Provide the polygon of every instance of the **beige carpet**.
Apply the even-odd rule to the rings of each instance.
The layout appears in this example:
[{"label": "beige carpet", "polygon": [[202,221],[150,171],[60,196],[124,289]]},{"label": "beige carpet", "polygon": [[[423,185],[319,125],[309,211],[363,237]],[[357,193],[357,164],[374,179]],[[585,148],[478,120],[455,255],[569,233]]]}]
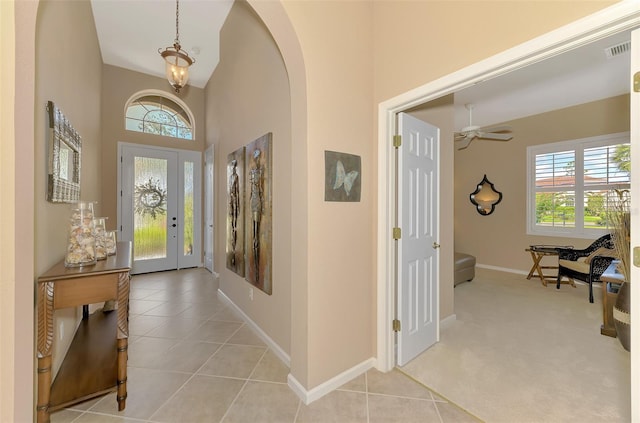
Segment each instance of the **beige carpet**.
[{"label": "beige carpet", "polygon": [[554,286],[543,287],[538,279],[528,280],[522,275],[478,268],[473,282],[460,284],[454,290],[456,321],[441,329],[441,341],[400,369],[481,419],[489,423],[540,422],[630,422],[630,354],[622,348],[618,340],[600,334],[602,319],[601,288],[595,288],[595,304],[588,303],[588,286],[578,284],[576,289],[564,284],[559,291]]}]

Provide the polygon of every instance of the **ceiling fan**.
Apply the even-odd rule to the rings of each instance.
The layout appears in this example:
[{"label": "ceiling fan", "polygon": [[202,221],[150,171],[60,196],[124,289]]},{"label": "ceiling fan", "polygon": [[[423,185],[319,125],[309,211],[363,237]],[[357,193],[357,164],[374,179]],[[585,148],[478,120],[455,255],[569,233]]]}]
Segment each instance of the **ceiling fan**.
[{"label": "ceiling fan", "polygon": [[484,128],[472,124],[472,113],[474,106],[473,104],[466,104],[465,107],[469,112],[469,125],[454,133],[454,141],[461,144],[458,148],[459,151],[468,147],[472,140],[476,139],[487,140],[507,141],[513,138],[511,134],[512,129],[510,126],[506,125]]}]

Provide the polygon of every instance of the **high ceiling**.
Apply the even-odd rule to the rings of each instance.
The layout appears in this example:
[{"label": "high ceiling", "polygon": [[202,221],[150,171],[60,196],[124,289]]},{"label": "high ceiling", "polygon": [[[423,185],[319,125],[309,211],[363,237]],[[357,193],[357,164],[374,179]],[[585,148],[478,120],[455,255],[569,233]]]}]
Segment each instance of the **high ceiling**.
[{"label": "high ceiling", "polygon": [[[468,125],[469,116],[464,104],[474,103],[473,123],[482,126],[491,125],[522,117],[609,97],[629,92],[629,68],[630,56],[629,52],[610,58],[605,57],[605,48],[630,40],[630,33],[627,31],[562,54],[555,57],[468,88],[455,94],[455,127],[460,128]],[[157,50],[174,44],[176,3],[172,0],[91,0],[98,37],[104,63],[164,78],[164,63]],[[234,0],[181,0],[179,6],[179,29],[181,46],[197,60],[190,70],[190,84],[203,89],[219,61],[219,35]]]},{"label": "high ceiling", "polygon": [[[176,2],[172,0],[91,0],[94,18],[102,56],[104,63],[164,78],[164,61],[157,51],[173,45],[176,34]],[[189,84],[203,89],[219,61],[219,38],[220,30],[233,4],[233,0],[180,0],[179,5],[179,39],[183,49],[197,61],[191,68]]]}]

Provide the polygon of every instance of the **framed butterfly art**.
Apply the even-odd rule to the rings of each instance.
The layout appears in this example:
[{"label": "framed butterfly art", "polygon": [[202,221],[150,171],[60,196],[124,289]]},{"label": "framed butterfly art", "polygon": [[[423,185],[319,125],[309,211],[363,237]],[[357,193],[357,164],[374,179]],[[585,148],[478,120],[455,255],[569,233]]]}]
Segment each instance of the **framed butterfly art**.
[{"label": "framed butterfly art", "polygon": [[361,194],[361,157],[356,155],[330,151],[325,151],[325,201],[342,202],[359,202]]}]

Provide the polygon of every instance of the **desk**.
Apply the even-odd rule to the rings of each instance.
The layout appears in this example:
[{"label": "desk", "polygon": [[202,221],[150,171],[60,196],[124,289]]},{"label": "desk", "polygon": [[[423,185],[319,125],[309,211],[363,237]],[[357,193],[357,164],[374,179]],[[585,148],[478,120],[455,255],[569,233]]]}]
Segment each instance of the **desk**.
[{"label": "desk", "polygon": [[544,256],[558,256],[558,248],[571,248],[565,246],[531,245],[530,247],[524,250],[531,254],[533,264],[527,278],[530,279],[534,276],[539,277],[544,287],[546,287],[548,282],[556,283],[557,275],[544,275],[544,269],[558,269],[558,265],[552,266],[542,266],[540,263]]},{"label": "desk", "polygon": [[600,278],[603,283],[603,323],[601,326],[601,334],[606,336],[617,337],[616,329],[614,324],[613,313],[613,308],[615,304],[619,287],[624,281],[624,276],[617,271],[617,267],[618,261],[614,260],[604,272]]},{"label": "desk", "polygon": [[[37,423],[48,423],[50,412],[84,400],[110,392],[117,391],[118,410],[124,410],[126,403],[129,292],[131,262],[131,243],[120,241],[117,245],[117,254],[90,266],[70,268],[64,267],[64,260],[58,263],[38,278],[37,289],[37,352],[38,362]],[[83,366],[69,366],[88,376],[82,381],[71,381],[66,385],[73,385],[75,392],[71,399],[58,396],[60,403],[51,404],[52,392],[51,380],[52,350],[54,339],[53,310],[103,302],[112,299],[116,299],[116,309],[111,319],[102,319],[115,322],[115,350],[111,354],[111,358],[116,358],[115,375],[111,374],[111,379],[100,377],[102,368],[113,370],[114,366],[109,366],[92,356],[86,357],[94,350],[93,345],[81,345],[74,348],[89,351],[83,358]],[[56,378],[55,385],[63,377],[64,362]],[[113,386],[104,386],[106,380]],[[108,358],[110,353],[100,355]],[[102,386],[96,386],[96,379]],[[77,333],[73,343],[79,338]]]}]

